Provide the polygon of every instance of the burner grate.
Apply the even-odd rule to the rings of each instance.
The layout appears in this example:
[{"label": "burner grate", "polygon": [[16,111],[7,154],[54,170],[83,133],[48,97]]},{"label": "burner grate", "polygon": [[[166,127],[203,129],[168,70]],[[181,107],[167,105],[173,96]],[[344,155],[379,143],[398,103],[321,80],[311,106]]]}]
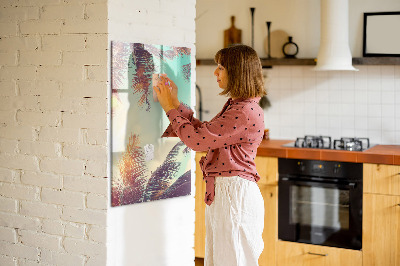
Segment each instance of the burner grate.
[{"label": "burner grate", "polygon": [[368,138],[342,138],[339,140],[334,140],[334,149],[344,150],[355,151],[362,151],[369,148],[370,147],[370,143]]},{"label": "burner grate", "polygon": [[295,143],[294,145],[295,147],[312,148],[317,148],[330,149],[331,147],[331,137],[327,136],[317,136],[307,135],[303,138],[297,138]]}]

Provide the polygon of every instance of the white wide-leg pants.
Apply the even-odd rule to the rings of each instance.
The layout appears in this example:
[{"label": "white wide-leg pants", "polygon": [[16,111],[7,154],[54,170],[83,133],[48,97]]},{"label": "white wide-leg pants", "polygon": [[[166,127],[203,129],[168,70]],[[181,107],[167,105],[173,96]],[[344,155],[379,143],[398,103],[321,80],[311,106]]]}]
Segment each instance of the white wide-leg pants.
[{"label": "white wide-leg pants", "polygon": [[206,205],[205,217],[206,233],[205,256],[205,266],[258,266],[258,259],[264,247],[262,236],[264,225],[264,201],[258,186],[256,183],[237,176],[231,177],[215,177],[215,197],[213,202],[210,206]]}]

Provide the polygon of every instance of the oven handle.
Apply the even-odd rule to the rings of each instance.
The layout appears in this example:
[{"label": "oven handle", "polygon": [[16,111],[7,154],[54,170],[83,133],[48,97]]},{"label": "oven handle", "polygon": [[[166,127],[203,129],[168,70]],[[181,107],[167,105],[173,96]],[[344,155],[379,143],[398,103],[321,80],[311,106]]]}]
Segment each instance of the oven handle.
[{"label": "oven handle", "polygon": [[328,181],[324,181],[306,180],[297,178],[281,177],[280,180],[284,182],[290,182],[291,184],[298,185],[303,185],[314,186],[316,185],[320,187],[335,187],[349,189],[353,189],[357,186],[355,182],[342,182]]}]

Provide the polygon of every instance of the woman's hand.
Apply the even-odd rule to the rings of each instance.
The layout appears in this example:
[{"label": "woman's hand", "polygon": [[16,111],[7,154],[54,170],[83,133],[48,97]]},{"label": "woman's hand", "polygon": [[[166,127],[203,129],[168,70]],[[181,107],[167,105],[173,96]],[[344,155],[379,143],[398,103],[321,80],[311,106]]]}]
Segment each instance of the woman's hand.
[{"label": "woman's hand", "polygon": [[175,109],[172,98],[171,91],[171,87],[168,82],[169,79],[164,76],[160,76],[160,80],[157,84],[157,86],[153,86],[153,89],[156,93],[161,106],[164,110],[166,114],[170,109]]},{"label": "woman's hand", "polygon": [[174,107],[177,108],[179,107],[180,103],[178,99],[178,88],[176,84],[170,79],[167,77],[166,77],[168,81],[171,86],[172,90],[171,88],[171,96]]},{"label": "woman's hand", "polygon": [[171,92],[171,96],[172,102],[174,107],[177,108],[179,107],[180,103],[178,99],[178,88],[176,84],[169,78],[168,79],[167,74],[160,74],[160,78],[162,77],[166,78],[167,82],[170,84]]}]

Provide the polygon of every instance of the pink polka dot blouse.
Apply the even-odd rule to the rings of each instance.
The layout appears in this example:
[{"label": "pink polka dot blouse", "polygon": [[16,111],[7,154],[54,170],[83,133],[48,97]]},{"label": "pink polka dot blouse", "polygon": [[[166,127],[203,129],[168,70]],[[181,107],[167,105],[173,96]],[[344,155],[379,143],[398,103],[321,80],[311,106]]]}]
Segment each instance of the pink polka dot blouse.
[{"label": "pink polka dot blouse", "polygon": [[215,176],[239,176],[248,180],[256,182],[260,179],[254,160],[256,156],[257,150],[263,138],[264,130],[264,114],[262,109],[258,104],[260,97],[255,97],[246,99],[235,99],[229,98],[221,111],[212,120],[203,122],[193,117],[193,111],[188,107],[181,103],[178,109],[173,109],[167,112],[167,116],[170,120],[170,124],[161,137],[179,137],[186,146],[195,151],[207,151],[207,154],[201,158],[200,165],[206,185],[205,203],[209,205],[213,202],[215,194],[214,187]]}]

